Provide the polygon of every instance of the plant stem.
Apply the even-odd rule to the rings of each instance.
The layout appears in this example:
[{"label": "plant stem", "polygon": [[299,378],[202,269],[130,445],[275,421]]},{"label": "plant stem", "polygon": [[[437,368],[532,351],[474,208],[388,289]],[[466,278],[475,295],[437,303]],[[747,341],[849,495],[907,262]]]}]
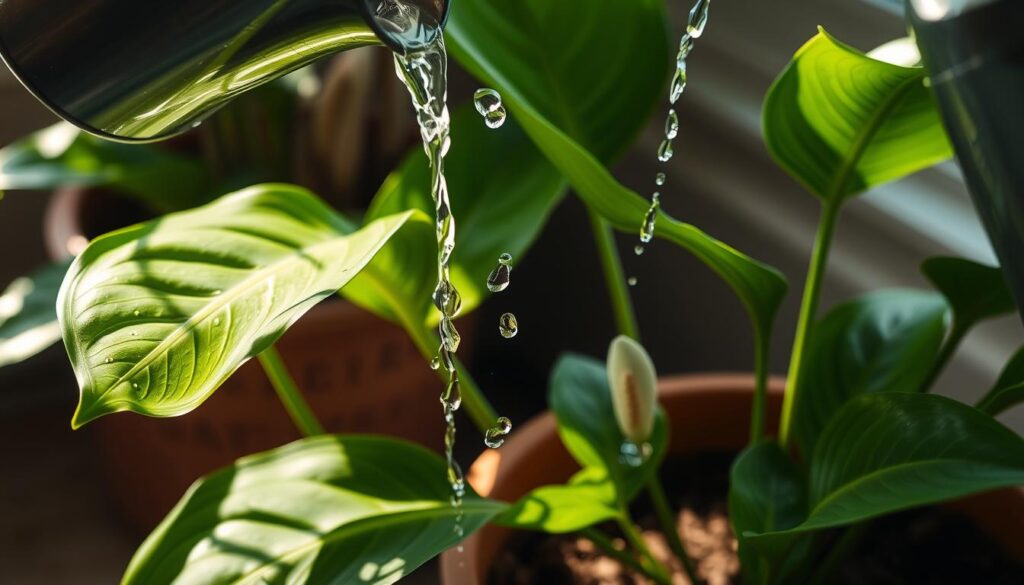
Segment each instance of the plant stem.
[{"label": "plant stem", "polygon": [[800,386],[800,379],[809,336],[815,320],[830,249],[841,203],[836,197],[824,203],[804,288],[803,296],[792,351],[785,392],[780,424],[779,441],[783,447],[787,446],[791,437],[791,421],[794,406]]},{"label": "plant stem", "polygon": [[966,327],[962,327],[954,320],[948,337],[942,347],[930,371],[920,386],[920,392],[928,392],[936,381],[959,346],[966,334],[968,329]]},{"label": "plant stem", "polygon": [[302,395],[276,348],[272,346],[258,355],[258,359],[277,394],[289,415],[302,434],[307,437],[325,434],[324,429],[306,400]]},{"label": "plant stem", "polygon": [[870,525],[870,521],[864,521],[847,528],[839,538],[832,546],[825,557],[811,576],[809,583],[813,585],[822,585],[830,581],[833,573],[839,564],[860,544]]},{"label": "plant stem", "polygon": [[631,555],[626,551],[616,548],[611,539],[594,527],[589,527],[580,531],[581,535],[591,541],[606,554],[630,568],[638,573],[644,574],[653,580],[658,581],[659,577],[653,574],[644,567]]},{"label": "plant stem", "polygon": [[659,582],[670,583],[671,579],[671,573],[664,564],[660,562],[654,557],[649,548],[644,541],[642,535],[635,525],[631,522],[628,510],[627,510],[624,505],[617,523],[622,531],[625,538],[630,544],[641,556],[645,560],[650,572],[655,576],[660,577]]},{"label": "plant stem", "polygon": [[648,482],[647,487],[662,529],[672,550],[681,563],[685,572],[693,585],[700,585],[704,582],[698,576],[695,565],[685,548],[678,531],[668,499],[658,478],[654,476]]},{"label": "plant stem", "polygon": [[753,445],[764,437],[766,412],[769,350],[770,346],[759,326],[755,326],[755,390],[751,413],[750,444]]},{"label": "plant stem", "polygon": [[619,254],[614,239],[614,233],[610,224],[595,212],[588,210],[595,243],[601,263],[618,330],[622,334],[639,341],[639,329],[627,286]]},{"label": "plant stem", "polygon": [[[456,358],[456,365],[460,383],[462,402],[470,418],[481,433],[484,433],[495,425],[498,415],[464,365]],[[403,319],[403,325],[422,355],[428,362],[436,356],[440,341],[424,327]],[[438,375],[443,379],[443,373],[439,371]]]}]

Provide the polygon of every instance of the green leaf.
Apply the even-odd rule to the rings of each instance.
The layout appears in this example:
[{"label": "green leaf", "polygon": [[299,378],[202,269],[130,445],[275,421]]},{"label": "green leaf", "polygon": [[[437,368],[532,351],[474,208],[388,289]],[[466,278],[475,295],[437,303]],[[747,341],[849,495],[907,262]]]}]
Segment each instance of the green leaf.
[{"label": "green leaf", "polygon": [[[807,517],[808,499],[806,482],[790,456],[774,441],[762,441],[747,448],[734,462],[731,470],[728,503],[730,520],[739,542],[739,552],[745,583],[782,582],[780,574],[801,554],[794,554],[794,546],[799,543],[797,538],[780,540],[774,548],[766,550],[753,549],[747,542],[746,535],[791,529],[801,523]],[[801,547],[796,552],[806,552]]]},{"label": "green leaf", "polygon": [[621,517],[616,490],[605,469],[592,466],[579,472],[565,485],[552,485],[536,488],[522,498],[513,506],[494,519],[496,523],[511,528],[542,531],[554,534],[572,533],[603,522]]},{"label": "green leaf", "polygon": [[[447,180],[457,225],[458,245],[452,259],[452,279],[463,298],[462,315],[472,311],[490,294],[485,284],[501,253],[507,252],[518,258],[525,253],[545,224],[549,215],[564,193],[564,183],[558,172],[547,163],[517,125],[511,119],[497,131],[487,128],[472,106],[457,111],[453,117],[452,144],[446,163]],[[436,323],[439,316],[429,299],[437,281],[436,262],[436,238],[432,223],[406,227],[393,238],[366,270],[342,291],[347,298],[380,315],[411,328]],[[434,206],[430,190],[430,169],[423,149],[417,146],[397,171],[390,176],[376,196],[367,214],[368,221],[410,209],[418,209],[433,218]]]},{"label": "green leaf", "polygon": [[950,158],[952,151],[929,89],[924,85],[925,73],[922,68],[897,66],[873,59],[831,37],[822,28],[819,33],[801,48],[768,92],[763,106],[763,123],[766,145],[778,164],[814,194],[830,202],[860,193],[874,186],[900,178]]},{"label": "green leaf", "polygon": [[803,453],[810,455],[821,432],[840,408],[854,397],[864,394],[887,392],[913,392],[921,390],[930,373],[947,330],[949,308],[942,296],[932,292],[912,290],[885,290],[863,296],[835,307],[814,328],[801,382],[804,387],[797,393],[798,399],[795,405],[794,428]]},{"label": "green leaf", "polygon": [[208,205],[114,232],[95,239],[73,264],[61,289],[57,307],[65,342],[81,388],[81,400],[72,424],[76,428],[106,413],[128,410],[152,416],[177,416],[196,408],[241,364],[270,345],[309,308],[339,290],[365,266],[390,236],[410,218],[411,212],[377,220],[358,232],[309,192],[295,186],[271,184],[253,187],[224,197]]},{"label": "green leaf", "polygon": [[559,360],[553,371],[549,393],[549,404],[557,419],[559,436],[570,453],[584,468],[595,468],[603,470],[614,485],[620,502],[629,502],[657,470],[667,448],[668,426],[664,412],[659,408],[650,440],[650,452],[643,464],[635,467],[621,461],[621,449],[625,440],[616,422],[610,389],[604,364],[590,358],[568,353]]},{"label": "green leaf", "polygon": [[[654,105],[664,99],[663,85],[667,75],[668,44],[663,6],[655,0],[620,2],[616,0],[568,0],[560,2],[517,0],[495,3],[480,0],[462,0],[447,29],[454,56],[474,75],[498,89],[512,114],[547,158],[566,176],[576,192],[590,208],[621,230],[638,234],[649,205],[647,200],[619,184],[603,165],[624,148],[646,122]],[[786,280],[775,270],[757,262],[690,225],[660,213],[655,233],[691,252],[723,278],[732,287],[750,313],[760,339],[766,336],[786,290]],[[615,31],[615,42],[609,42],[609,31]]]},{"label": "green leaf", "polygon": [[994,416],[999,414],[1019,404],[1024,401],[1024,347],[1021,347],[1011,358],[1005,366],[993,387],[978,403],[976,407],[981,411]]},{"label": "green leaf", "polygon": [[979,322],[987,319],[1014,312],[1016,308],[1012,294],[1000,269],[960,258],[950,257],[937,257],[926,260],[922,265],[922,272],[947,299],[952,309],[954,327],[965,332]]},{"label": "green leaf", "polygon": [[60,123],[21,139],[0,150],[0,190],[48,190],[71,186],[106,186],[137,197],[159,211],[174,211],[190,207],[207,195],[210,187],[210,179],[204,166],[198,159],[177,155],[152,145],[132,145],[107,141],[88,134],[67,123]]},{"label": "green leaf", "polygon": [[59,289],[69,266],[69,261],[43,266],[27,276],[14,280],[0,296],[0,367],[23,361],[50,347],[61,339],[61,332],[57,319],[55,307]]},{"label": "green leaf", "polygon": [[[198,481],[139,549],[129,566],[121,584],[164,585],[169,583],[199,585],[368,583],[391,584],[461,540],[455,529],[458,512],[451,504],[445,464],[437,455],[411,443],[386,438],[323,436],[302,440],[268,452],[240,459],[236,464]],[[461,508],[461,525],[468,536],[504,508],[504,504],[483,500],[469,490]]]},{"label": "green leaf", "polygon": [[888,393],[863,395],[852,400],[835,416],[820,438],[810,461],[809,493],[810,505],[808,517],[799,525],[789,530],[747,537],[754,545],[772,547],[795,534],[845,525],[903,509],[936,503],[992,489],[1024,484],[1024,440],[986,414],[947,398],[931,394]]}]

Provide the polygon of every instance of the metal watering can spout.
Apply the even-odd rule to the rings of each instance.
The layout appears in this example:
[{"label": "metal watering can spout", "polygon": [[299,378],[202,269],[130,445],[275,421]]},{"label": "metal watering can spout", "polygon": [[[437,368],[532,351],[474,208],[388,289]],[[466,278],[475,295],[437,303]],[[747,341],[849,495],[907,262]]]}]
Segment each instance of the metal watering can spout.
[{"label": "metal watering can spout", "polygon": [[402,55],[423,47],[435,40],[447,18],[450,0],[177,0],[173,2],[133,0],[0,0],[0,56],[20,81],[59,116],[92,133],[108,139],[129,142],[149,142],[168,138],[190,129],[239,94],[302,67],[326,55],[373,44],[383,44]]}]

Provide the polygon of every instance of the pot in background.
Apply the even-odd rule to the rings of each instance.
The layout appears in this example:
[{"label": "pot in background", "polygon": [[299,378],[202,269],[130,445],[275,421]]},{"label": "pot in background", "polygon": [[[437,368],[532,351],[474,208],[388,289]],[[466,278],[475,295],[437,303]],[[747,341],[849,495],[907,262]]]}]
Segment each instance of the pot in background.
[{"label": "pot in background", "polygon": [[[696,374],[664,378],[659,382],[659,399],[671,423],[668,457],[721,452],[740,452],[747,444],[754,383],[753,376],[736,374]],[[560,442],[553,413],[545,412],[526,423],[507,440],[501,449],[485,452],[474,462],[466,477],[480,495],[508,502],[516,501],[532,489],[548,484],[563,483],[580,468]],[[1024,541],[1021,537],[1021,528],[1024,524],[1024,490],[1006,489],[968,498],[946,505],[966,514],[1012,553],[1024,557]],[[484,585],[495,558],[510,536],[511,530],[489,524],[463,542],[463,553],[451,550],[441,556],[442,585]],[[768,433],[774,435],[781,407],[784,385],[784,379],[774,378],[770,381],[767,405]]]},{"label": "pot in background", "polygon": [[[320,303],[294,324],[276,345],[295,380],[329,432],[378,433],[409,439],[440,451],[443,445],[443,420],[438,398],[441,383],[402,329],[338,297]],[[134,527],[147,533],[163,518],[194,480],[245,455],[276,447],[300,437],[257,361],[252,359],[232,375],[204,404],[183,417],[156,419],[124,412],[104,417],[88,426],[97,437],[113,500]],[[137,221],[130,204],[96,191],[72,188],[55,192],[46,220],[45,231],[49,253],[56,259],[83,250],[90,236]],[[464,338],[463,356],[470,354],[473,340]],[[471,323],[461,327],[471,333]]]}]

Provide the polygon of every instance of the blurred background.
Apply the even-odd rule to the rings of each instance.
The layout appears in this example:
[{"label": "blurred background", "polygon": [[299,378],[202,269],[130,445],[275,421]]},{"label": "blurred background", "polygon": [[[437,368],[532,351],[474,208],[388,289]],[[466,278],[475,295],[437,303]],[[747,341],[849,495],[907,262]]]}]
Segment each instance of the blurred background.
[{"label": "blurred background", "polygon": [[[25,362],[0,368],[0,565],[9,584],[114,583],[155,518],[161,518],[187,483],[229,453],[256,451],[288,439],[288,421],[280,415],[261,424],[236,419],[237,426],[217,424],[217,416],[230,416],[242,403],[273,402],[273,396],[257,370],[245,369],[188,421],[157,421],[119,414],[72,433],[68,424],[77,400],[77,386],[60,344]],[[791,281],[791,292],[778,321],[771,364],[775,373],[785,373],[798,298],[817,219],[817,202],[770,161],[760,136],[760,103],[771,81],[820,24],[840,39],[865,50],[906,34],[897,2],[878,0],[754,0],[714,3],[709,27],[690,60],[690,86],[680,106],[681,128],[662,201],[667,211],[783,271]],[[489,301],[464,325],[473,372],[500,412],[520,423],[544,407],[548,371],[559,353],[570,350],[601,357],[615,331],[584,209],[570,196],[558,208],[528,256],[517,259],[513,287]],[[949,163],[863,196],[845,208],[829,269],[823,308],[856,294],[881,287],[926,287],[917,266],[933,255],[958,255],[994,264],[995,260],[954,165]],[[644,340],[662,373],[751,370],[752,338],[739,302],[714,274],[680,250],[656,242],[639,258],[632,253],[636,235],[619,236],[626,272],[639,281],[632,290]],[[329,411],[338,400],[328,392],[339,377],[371,399],[394,394],[409,407],[391,420],[375,420],[366,404],[350,404],[327,424],[345,430],[387,430],[396,425],[440,447],[440,417],[425,416],[419,405],[436,408],[435,385],[423,361],[403,343],[401,333],[376,327],[338,307],[308,315],[302,322],[303,337],[288,335],[292,355],[305,354],[298,376],[318,410]],[[395,138],[385,146],[367,137],[378,135],[379,126],[341,131],[336,142],[308,139],[321,154],[317,167],[332,169],[327,178],[312,171],[298,177],[306,184],[357,198],[372,195],[383,175],[416,140],[410,109],[399,99],[389,130]],[[0,204],[0,282],[8,283],[48,261],[45,222],[68,204],[50,193],[8,192]],[[990,385],[1004,361],[1024,340],[1019,320],[1015,317],[987,323],[972,333],[939,383],[940,393],[972,401]],[[0,72],[0,145],[56,121],[6,71]],[[370,49],[362,56],[320,65],[321,91],[350,104],[360,104],[360,75],[391,76],[387,53]],[[644,194],[661,165],[655,158],[665,107],[614,171],[624,183]],[[302,114],[332,124],[373,117],[357,107],[327,112],[315,102]],[[123,450],[127,442],[158,445],[168,459],[182,462],[180,473],[166,469],[162,459]],[[468,101],[477,85],[462,72],[453,71],[450,98],[455,103]],[[511,341],[496,335],[495,322],[505,310],[518,315],[521,333]],[[464,420],[459,457],[466,464],[484,447]],[[332,167],[331,152],[363,152],[359,168]],[[676,34],[682,30],[686,3],[671,2]],[[1003,416],[1008,424],[1024,430],[1024,412],[1018,409]],[[435,568],[427,566],[413,577],[421,583],[434,583]],[[335,336],[362,339],[361,344],[322,346]],[[422,397],[403,398],[409,386],[423,387]]]}]

